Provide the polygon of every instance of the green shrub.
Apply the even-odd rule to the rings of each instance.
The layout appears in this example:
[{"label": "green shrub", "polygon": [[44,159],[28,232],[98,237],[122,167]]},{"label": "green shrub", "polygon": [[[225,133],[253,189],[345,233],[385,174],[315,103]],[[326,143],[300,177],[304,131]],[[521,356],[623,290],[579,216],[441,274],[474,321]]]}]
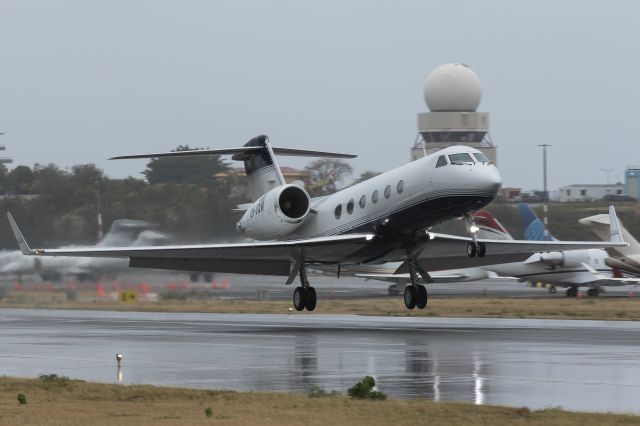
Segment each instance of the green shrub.
[{"label": "green shrub", "polygon": [[211,418],[213,415],[213,411],[211,407],[207,407],[205,410],[205,413],[206,417]]},{"label": "green shrub", "polygon": [[66,388],[71,387],[72,380],[68,377],[64,376],[59,376],[56,374],[42,374],[38,377],[45,390],[53,389]]},{"label": "green shrub", "polygon": [[17,395],[17,399],[19,403],[20,404],[22,405],[27,404],[27,400],[25,395],[21,393]]},{"label": "green shrub", "polygon": [[386,395],[379,391],[374,390],[375,384],[375,380],[372,376],[367,376],[360,382],[359,382],[352,387],[348,389],[348,395],[353,398],[361,399],[384,400],[386,399]]}]

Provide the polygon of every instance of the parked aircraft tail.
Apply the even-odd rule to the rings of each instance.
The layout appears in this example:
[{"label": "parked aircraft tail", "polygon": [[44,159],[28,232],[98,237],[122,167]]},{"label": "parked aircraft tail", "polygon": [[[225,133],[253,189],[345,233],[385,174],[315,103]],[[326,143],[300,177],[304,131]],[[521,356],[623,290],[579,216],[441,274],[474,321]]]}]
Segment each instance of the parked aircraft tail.
[{"label": "parked aircraft tail", "polygon": [[475,213],[475,217],[476,225],[479,229],[476,237],[483,239],[506,240],[513,240],[513,238],[500,222],[489,212],[485,210],[481,210]]},{"label": "parked aircraft tail", "polygon": [[[528,204],[524,203],[519,203],[518,206],[524,230],[524,240],[542,241],[545,240],[545,230],[543,222],[538,217]],[[549,236],[548,240],[557,240],[549,232]]]}]

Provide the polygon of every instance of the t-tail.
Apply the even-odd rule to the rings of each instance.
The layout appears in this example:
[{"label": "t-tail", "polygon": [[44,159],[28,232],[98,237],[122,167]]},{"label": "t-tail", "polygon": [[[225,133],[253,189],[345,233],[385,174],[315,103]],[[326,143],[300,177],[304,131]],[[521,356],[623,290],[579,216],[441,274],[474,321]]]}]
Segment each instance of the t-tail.
[{"label": "t-tail", "polygon": [[234,160],[243,161],[248,181],[249,196],[252,202],[256,202],[261,196],[275,188],[285,184],[284,178],[276,160],[276,155],[314,157],[343,158],[355,158],[355,155],[330,152],[295,149],[288,148],[272,147],[266,135],[260,135],[251,139],[242,148],[218,149],[207,149],[180,151],[149,154],[118,156],[110,159],[129,159],[175,157],[205,155],[231,155]]},{"label": "t-tail", "polygon": [[[545,240],[545,230],[543,222],[538,217],[528,204],[524,203],[519,203],[518,206],[524,231],[524,240],[543,241]],[[547,240],[557,240],[549,232]]]}]

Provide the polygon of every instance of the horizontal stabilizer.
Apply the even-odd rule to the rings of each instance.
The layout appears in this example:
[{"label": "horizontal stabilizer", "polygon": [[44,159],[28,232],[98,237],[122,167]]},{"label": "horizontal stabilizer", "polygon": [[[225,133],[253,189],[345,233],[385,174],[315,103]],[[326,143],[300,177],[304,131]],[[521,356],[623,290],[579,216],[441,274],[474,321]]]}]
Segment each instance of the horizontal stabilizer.
[{"label": "horizontal stabilizer", "polygon": [[[131,159],[158,158],[169,157],[202,156],[211,155],[232,155],[237,156],[237,159],[243,160],[246,154],[257,153],[265,148],[261,146],[245,146],[247,147],[223,149],[202,149],[146,154],[129,155],[112,157],[110,160]],[[272,150],[275,155],[290,156],[320,157],[333,158],[356,158],[356,155],[330,152],[297,149],[273,147]]]}]

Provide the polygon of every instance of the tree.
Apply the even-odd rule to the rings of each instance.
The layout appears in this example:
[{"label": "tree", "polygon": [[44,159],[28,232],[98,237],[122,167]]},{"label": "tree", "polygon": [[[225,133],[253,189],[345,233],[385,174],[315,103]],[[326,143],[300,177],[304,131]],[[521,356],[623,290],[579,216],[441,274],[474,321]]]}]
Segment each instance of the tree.
[{"label": "tree", "polygon": [[381,172],[377,172],[369,170],[368,170],[363,172],[362,172],[360,176],[356,179],[353,181],[352,185],[354,185],[360,183],[378,175],[382,173]]},{"label": "tree", "polygon": [[[192,184],[199,184],[208,180],[217,173],[228,169],[228,164],[221,160],[219,155],[204,155],[202,156],[174,157],[154,158],[147,165],[143,173],[150,184],[167,183]],[[172,152],[191,150],[188,145],[184,146],[180,145]]]},{"label": "tree", "polygon": [[341,160],[327,158],[323,158],[310,163],[305,169],[310,175],[308,189],[309,193],[313,196],[317,196],[329,194],[336,191],[337,184],[352,174],[352,167],[347,163]]}]

